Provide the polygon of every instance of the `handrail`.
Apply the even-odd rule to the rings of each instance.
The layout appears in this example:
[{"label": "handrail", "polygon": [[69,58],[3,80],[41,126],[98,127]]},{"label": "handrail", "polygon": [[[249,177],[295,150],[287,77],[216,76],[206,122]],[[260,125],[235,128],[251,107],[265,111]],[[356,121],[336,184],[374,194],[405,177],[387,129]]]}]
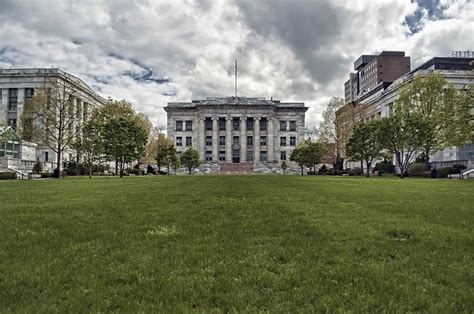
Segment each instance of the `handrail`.
[{"label": "handrail", "polygon": [[461,178],[464,178],[466,175],[466,178],[469,178],[471,173],[474,173],[474,168],[469,170],[468,170],[464,172],[461,174]]}]

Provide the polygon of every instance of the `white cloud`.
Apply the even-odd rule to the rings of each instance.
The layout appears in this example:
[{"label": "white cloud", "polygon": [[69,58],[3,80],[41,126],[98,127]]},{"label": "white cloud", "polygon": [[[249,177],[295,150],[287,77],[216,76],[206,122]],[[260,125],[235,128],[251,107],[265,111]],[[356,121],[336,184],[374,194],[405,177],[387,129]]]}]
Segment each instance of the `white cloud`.
[{"label": "white cloud", "polygon": [[[303,101],[312,108],[307,113],[308,126],[315,125],[330,96],[343,96],[343,84],[352,68],[353,61],[362,53],[377,53],[383,50],[405,50],[415,65],[432,56],[450,55],[451,50],[472,50],[474,46],[473,28],[474,10],[472,1],[441,0],[438,6],[443,18],[431,18],[428,11],[409,1],[281,1],[235,2],[230,0],[220,1],[72,1],[52,0],[46,1],[11,1],[0,3],[0,67],[59,67],[80,77],[100,92],[103,96],[129,100],[137,110],[147,114],[155,125],[165,127],[166,116],[162,108],[170,101],[187,101],[204,96],[224,96],[233,94],[233,61],[239,59],[239,95],[274,97],[283,100]],[[419,12],[417,33],[413,34],[404,19]]]}]

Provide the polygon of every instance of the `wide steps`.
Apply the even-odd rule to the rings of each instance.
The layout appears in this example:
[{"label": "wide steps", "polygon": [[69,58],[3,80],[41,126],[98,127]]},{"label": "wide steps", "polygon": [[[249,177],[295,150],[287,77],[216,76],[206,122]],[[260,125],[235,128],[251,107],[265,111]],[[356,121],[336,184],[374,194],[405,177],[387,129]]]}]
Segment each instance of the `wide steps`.
[{"label": "wide steps", "polygon": [[229,163],[227,164],[221,164],[220,167],[220,172],[233,173],[249,173],[253,172],[253,164],[249,163]]}]

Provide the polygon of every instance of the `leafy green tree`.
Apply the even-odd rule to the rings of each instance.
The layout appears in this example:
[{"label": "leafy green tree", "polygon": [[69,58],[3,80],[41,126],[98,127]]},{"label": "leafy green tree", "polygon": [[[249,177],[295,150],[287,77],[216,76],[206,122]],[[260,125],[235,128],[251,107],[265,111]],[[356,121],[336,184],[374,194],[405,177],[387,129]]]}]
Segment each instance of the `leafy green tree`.
[{"label": "leafy green tree", "polygon": [[179,161],[179,159],[177,155],[176,149],[173,144],[166,144],[159,149],[157,155],[157,164],[160,170],[162,165],[167,167],[167,175],[170,175],[170,169],[174,166],[176,166]]},{"label": "leafy green tree", "polygon": [[93,164],[101,159],[101,158],[104,153],[104,138],[102,134],[103,129],[101,125],[94,120],[90,120],[82,127],[82,136],[78,138],[74,144],[73,143],[73,148],[77,151],[79,156],[82,154],[88,166],[89,179],[92,177]]},{"label": "leafy green tree", "polygon": [[438,151],[450,146],[455,146],[463,144],[472,139],[473,131],[473,125],[469,122],[473,119],[469,111],[472,109],[473,103],[469,101],[472,85],[467,87],[466,91],[458,91],[452,84],[448,84],[445,78],[440,73],[435,73],[424,76],[417,76],[401,90],[400,96],[395,105],[395,110],[416,113],[424,122],[426,128],[425,137],[423,141],[422,149],[425,157],[425,169],[429,170],[429,158],[431,153]]},{"label": "leafy green tree", "polygon": [[381,124],[385,122],[379,119],[377,120],[373,120],[369,122],[357,124],[347,144],[347,154],[350,159],[362,161],[365,163],[367,169],[366,176],[369,177],[372,164],[374,160],[380,157],[383,157],[383,143],[380,136]]},{"label": "leafy green tree", "polygon": [[294,161],[300,166],[301,170],[301,175],[305,174],[304,173],[304,165],[311,169],[309,170],[315,172],[316,165],[320,163],[322,158],[324,149],[321,143],[317,142],[313,142],[308,140],[302,142],[294,149],[290,155],[290,161]]},{"label": "leafy green tree", "polygon": [[114,160],[119,161],[120,177],[123,177],[124,168],[125,164],[137,159],[141,157],[144,151],[145,145],[147,142],[147,135],[143,129],[135,121],[131,121],[125,118],[113,118],[103,125],[103,146],[105,155]]},{"label": "leafy green tree", "polygon": [[199,155],[198,151],[192,148],[189,148],[189,149],[182,153],[180,157],[180,161],[182,165],[188,168],[188,173],[191,174],[193,169],[194,169],[200,165]]},{"label": "leafy green tree", "polygon": [[426,138],[430,136],[429,131],[430,131],[426,121],[420,114],[414,113],[409,113],[400,111],[396,111],[395,114],[390,117],[382,119],[380,125],[380,138],[382,142],[382,146],[395,156],[395,161],[400,171],[401,178],[403,178],[409,166],[416,158],[426,142]]},{"label": "leafy green tree", "polygon": [[318,140],[321,144],[325,154],[336,162],[337,168],[342,168],[343,161],[341,155],[341,149],[347,139],[349,129],[342,127],[345,121],[336,115],[337,112],[344,107],[344,99],[337,97],[332,97],[326,107],[322,114],[323,120],[320,124],[316,132],[318,136]]}]

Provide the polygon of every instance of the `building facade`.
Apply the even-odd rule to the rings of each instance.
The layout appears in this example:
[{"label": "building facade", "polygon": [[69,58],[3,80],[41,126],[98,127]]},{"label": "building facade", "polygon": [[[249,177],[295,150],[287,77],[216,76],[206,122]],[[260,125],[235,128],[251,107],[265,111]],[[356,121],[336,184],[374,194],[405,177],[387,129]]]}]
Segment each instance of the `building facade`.
[{"label": "building facade", "polygon": [[[337,117],[342,125],[353,126],[359,122],[390,116],[393,112],[394,104],[399,97],[401,90],[406,84],[410,84],[414,77],[419,76],[425,76],[434,72],[442,74],[448,83],[453,85],[457,90],[465,90],[474,84],[474,72],[473,70],[474,58],[452,57],[434,57],[424,63],[413,70],[401,76],[392,83],[388,84],[380,83],[368,92],[359,96],[357,99],[347,102],[345,106],[337,111]],[[461,146],[448,148],[434,153],[429,159],[435,167],[450,166],[459,163],[466,165],[469,168],[474,168],[474,143],[467,143]],[[359,167],[361,163],[346,162],[346,167],[350,168],[355,166]],[[474,110],[472,114],[474,118]]]},{"label": "building facade", "polygon": [[387,86],[406,73],[410,72],[410,57],[406,56],[404,52],[398,51],[384,51],[378,55],[361,55],[354,63],[354,69],[356,72],[350,74],[349,80],[345,82],[344,88],[345,92],[345,101],[346,103],[354,101],[375,89],[377,87],[382,85]]},{"label": "building facade", "polygon": [[[93,107],[104,105],[107,100],[95,92],[79,78],[63,71],[57,68],[34,68],[32,69],[0,69],[0,124],[5,124],[16,131],[21,127],[20,123],[22,115],[26,102],[34,97],[35,93],[42,89],[48,89],[66,85],[71,92],[71,103],[74,109],[78,111],[77,120],[74,124],[77,129],[86,121]],[[35,154],[30,153],[27,155],[30,160],[23,160],[23,153],[15,162],[22,171],[29,167],[32,161],[38,160],[45,163],[45,168],[49,169],[56,160],[56,154],[46,147],[39,145],[35,146]],[[73,157],[73,151],[69,150],[63,154],[63,160],[71,160]],[[33,146],[29,143],[22,141],[21,146],[28,146],[30,151]],[[13,156],[9,157],[5,156],[2,158],[13,158]]]},{"label": "building facade", "polygon": [[203,100],[194,100],[190,102],[171,102],[164,108],[167,113],[167,134],[174,143],[179,154],[191,147],[197,150],[204,164],[205,172],[230,170],[234,169],[239,170],[263,172],[275,171],[279,168],[281,161],[287,161],[290,165],[289,158],[291,152],[300,141],[304,140],[305,122],[305,113],[309,107],[304,107],[304,103],[282,102],[273,99],[238,97],[227,97],[223,98],[207,98]]}]

